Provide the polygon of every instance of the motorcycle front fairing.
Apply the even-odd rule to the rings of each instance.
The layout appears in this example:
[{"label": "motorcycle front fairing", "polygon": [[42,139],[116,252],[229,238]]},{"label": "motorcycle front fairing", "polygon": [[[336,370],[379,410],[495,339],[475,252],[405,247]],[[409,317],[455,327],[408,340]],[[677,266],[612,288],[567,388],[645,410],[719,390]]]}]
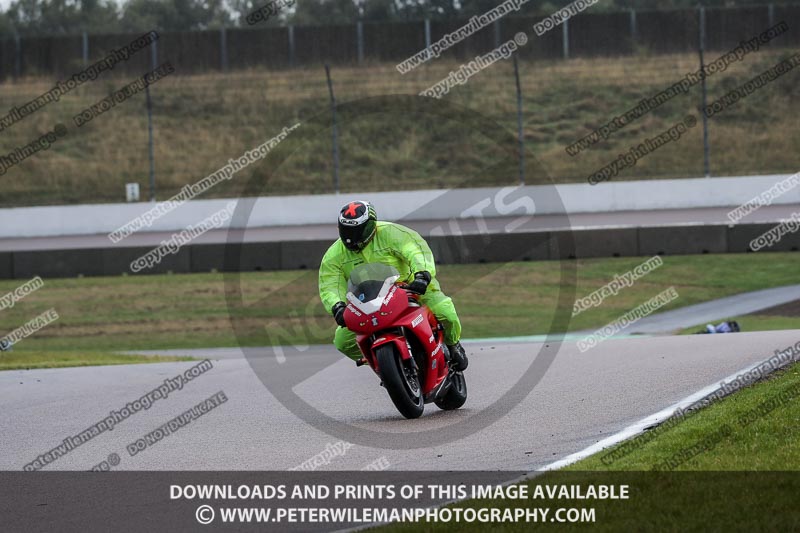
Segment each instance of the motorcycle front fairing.
[{"label": "motorcycle front fairing", "polygon": [[348,285],[347,306],[344,317],[347,328],[356,333],[356,340],[362,352],[370,361],[372,368],[378,373],[374,350],[383,345],[393,343],[404,360],[413,359],[406,335],[413,335],[427,354],[421,361],[427,367],[419,369],[423,378],[422,389],[427,393],[434,391],[441,385],[448,373],[448,367],[444,356],[443,333],[437,321],[429,309],[416,303],[409,303],[408,293],[396,284],[399,275],[395,269],[386,265],[366,264],[354,270]]},{"label": "motorcycle front fairing", "polygon": [[377,363],[374,352],[378,347],[393,342],[404,360],[412,359],[412,356],[401,327],[401,321],[408,308],[408,304],[403,290],[392,282],[387,292],[382,291],[374,300],[362,302],[351,292],[347,293],[348,303],[345,313],[345,322],[348,328],[356,334],[356,340],[363,354],[371,361],[373,369],[377,371]]},{"label": "motorcycle front fairing", "polygon": [[[361,350],[372,362],[376,363],[375,352],[382,345],[393,343],[404,360],[412,360],[426,366],[419,369],[422,389],[426,396],[426,402],[433,401],[439,388],[446,378],[449,370],[444,353],[443,332],[434,326],[438,323],[430,310],[423,306],[409,304],[404,290],[395,286],[397,296],[393,297],[391,301],[375,314],[363,316],[358,325],[364,333],[356,333],[356,340]],[[413,358],[407,338],[414,336],[425,352],[421,358]],[[377,364],[373,365],[373,369],[378,372]]]}]

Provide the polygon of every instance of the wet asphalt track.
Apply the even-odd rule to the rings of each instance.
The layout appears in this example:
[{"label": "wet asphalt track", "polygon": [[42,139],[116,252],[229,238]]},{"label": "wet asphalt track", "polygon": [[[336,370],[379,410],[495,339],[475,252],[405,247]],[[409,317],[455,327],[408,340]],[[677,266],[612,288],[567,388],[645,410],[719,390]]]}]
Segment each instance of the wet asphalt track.
[{"label": "wet asphalt track", "polygon": [[[500,405],[499,418],[487,428],[453,442],[414,450],[386,449],[355,445],[322,468],[338,470],[359,469],[380,458],[393,470],[462,469],[533,470],[585,448],[658,411],[800,340],[800,330],[725,335],[671,336],[609,340],[582,354],[572,340],[564,343],[540,382],[517,406]],[[279,470],[295,467],[340,440],[298,419],[267,391],[238,349],[175,351],[212,359],[215,367],[144,411],[139,412],[47,466],[46,470],[87,470],[115,452],[120,458],[119,470]],[[34,458],[104,418],[111,409],[118,409],[196,363],[153,364],[0,372],[0,470],[18,470]],[[320,411],[315,418],[324,430],[324,413],[336,420],[381,432],[425,432],[447,437],[456,421],[480,421],[486,407],[499,398],[527,368],[539,347],[536,343],[504,342],[475,342],[467,346],[472,361],[467,373],[469,400],[461,411],[444,413],[429,403],[421,420],[402,420],[369,368],[357,368],[328,346],[312,347],[300,355],[293,371],[312,373],[293,390]],[[126,446],[221,389],[230,400],[133,457],[126,452]]]}]

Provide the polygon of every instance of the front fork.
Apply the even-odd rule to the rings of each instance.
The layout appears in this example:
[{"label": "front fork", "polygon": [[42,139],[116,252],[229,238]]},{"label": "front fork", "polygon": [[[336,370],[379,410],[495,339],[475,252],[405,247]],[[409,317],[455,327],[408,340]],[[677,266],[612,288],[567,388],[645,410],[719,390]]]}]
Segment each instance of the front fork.
[{"label": "front fork", "polygon": [[442,346],[445,359],[451,372],[453,371],[452,366],[454,364],[451,355],[449,348],[445,342],[445,337],[444,326],[439,322],[437,322],[437,332],[441,332],[440,335],[440,342]]}]

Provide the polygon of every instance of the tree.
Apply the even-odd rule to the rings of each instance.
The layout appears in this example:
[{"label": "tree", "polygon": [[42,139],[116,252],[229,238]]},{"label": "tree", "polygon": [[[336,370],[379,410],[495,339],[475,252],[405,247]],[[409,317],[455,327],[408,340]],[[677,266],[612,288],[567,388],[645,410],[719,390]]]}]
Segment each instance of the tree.
[{"label": "tree", "polygon": [[115,3],[110,0],[80,0],[76,2],[64,0],[15,0],[10,5],[5,15],[7,20],[11,27],[10,32],[14,29],[21,35],[42,35],[75,34],[83,31],[94,32],[101,31],[110,32],[119,31],[119,12]]},{"label": "tree", "polygon": [[130,0],[124,5],[121,24],[126,31],[138,32],[151,30],[170,31],[200,30],[232,24],[230,13],[224,8],[223,0]]},{"label": "tree", "polygon": [[[151,30],[172,31],[200,30],[225,26],[248,26],[245,20],[248,14],[274,0],[12,0],[5,13],[0,13],[0,35],[52,35],[75,34],[85,31],[92,33],[143,32]],[[504,0],[296,0],[294,6],[282,8],[279,13],[260,23],[259,26],[274,26],[287,24],[308,25],[351,24],[358,20],[373,21],[395,21],[431,19],[442,20],[458,18],[463,20],[486,12],[500,4]],[[591,7],[590,12],[616,11],[628,9],[647,9],[694,8],[700,3],[708,7],[741,6],[773,2],[783,4],[787,0],[646,0],[602,0]],[[549,14],[571,3],[574,0],[528,0],[519,10],[519,14]]]},{"label": "tree", "polygon": [[295,11],[291,18],[292,24],[305,25],[320,25],[351,24],[359,18],[359,13],[356,3],[352,0],[306,0],[296,2]]},{"label": "tree", "polygon": [[[233,13],[232,14],[233,21],[239,26],[244,27],[249,26],[246,20],[248,15],[274,1],[275,0],[229,0],[228,4]],[[286,25],[292,14],[296,6],[296,2],[294,6],[288,6],[281,8],[274,14],[265,20],[258,20],[258,27],[272,26],[273,27]]]},{"label": "tree", "polygon": [[395,0],[363,0],[360,5],[360,10],[361,18],[366,21],[390,21],[401,20],[397,5]]}]

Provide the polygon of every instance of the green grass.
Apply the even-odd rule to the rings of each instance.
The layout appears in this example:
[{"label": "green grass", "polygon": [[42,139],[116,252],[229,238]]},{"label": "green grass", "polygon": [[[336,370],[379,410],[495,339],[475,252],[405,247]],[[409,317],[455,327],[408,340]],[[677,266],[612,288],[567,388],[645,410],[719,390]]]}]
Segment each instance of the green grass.
[{"label": "green grass", "polygon": [[0,352],[0,371],[7,370],[53,368],[108,365],[153,363],[183,361],[191,361],[196,359],[189,357],[157,356],[125,355],[111,352],[71,351],[66,350],[60,351],[20,350],[14,349],[12,352]]},{"label": "green grass", "polygon": [[[16,350],[98,350],[105,351],[299,343],[324,344],[330,342],[336,325],[318,300],[316,271],[248,272],[230,277],[233,290],[240,287],[244,304],[228,306],[225,297],[225,278],[223,273],[48,279],[43,287],[9,309],[0,312],[0,332],[9,332],[52,306],[61,318],[18,344]],[[549,333],[559,293],[560,263],[555,261],[439,266],[438,277],[445,292],[452,296],[463,324],[464,338],[517,336]],[[596,307],[578,314],[569,325],[569,331],[601,327],[672,285],[680,295],[665,310],[753,290],[800,283],[797,253],[771,253],[767,254],[665,256],[664,265]],[[577,268],[576,298],[586,296],[614,278],[642,263],[646,258],[604,258],[564,262],[565,268]],[[19,286],[23,280],[0,280],[0,295]]]},{"label": "green grass", "polygon": [[[597,521],[590,526],[585,524],[492,524],[492,531],[526,531],[533,529],[612,531],[725,531],[744,530],[781,531],[796,530],[800,517],[795,499],[798,486],[800,462],[800,364],[795,364],[763,381],[745,388],[689,416],[631,453],[605,466],[601,458],[611,450],[605,450],[557,472],[549,472],[525,482],[531,495],[536,485],[573,484],[626,484],[630,486],[630,500],[526,500],[468,500],[453,506],[475,508],[492,507],[505,508],[525,506],[551,508],[551,517],[557,507],[595,508]],[[675,454],[719,433],[723,427],[731,428],[722,439],[713,439],[716,445],[678,466],[674,472],[651,472],[654,466],[663,464]],[[478,523],[403,524],[386,527],[380,531],[484,531],[487,525]],[[745,424],[739,420],[773,400],[778,406]]]},{"label": "green grass", "polygon": [[[275,71],[259,70],[197,75],[173,74],[152,86],[156,180],[159,201],[202,178],[298,121],[306,126],[295,131],[307,141],[273,173],[257,163],[206,194],[206,198],[331,192],[331,139],[328,127],[313,132],[309,124],[314,116],[329,117],[329,99],[324,70],[322,66]],[[699,84],[573,158],[566,155],[565,147],[697,69],[697,54],[641,55],[623,57],[520,62],[528,183],[580,182],[630,148],[663,131],[696,110],[702,101]],[[479,115],[505,129],[513,146],[516,129],[516,99],[511,61],[501,61],[454,89],[440,100],[459,109],[452,118],[435,117],[400,106],[383,106],[383,112],[357,116],[339,111],[340,167],[342,192],[516,184],[515,152],[487,137],[468,121]],[[71,118],[132,80],[111,74],[82,86],[2,132],[0,152],[7,153],[34,140],[60,122],[70,130],[48,150],[35,154],[0,177],[0,206],[124,201],[124,183],[137,182],[147,191],[147,125],[143,92],[77,129]],[[710,120],[711,170],[715,176],[796,172],[799,136],[796,117],[800,108],[800,88],[790,72]],[[459,68],[458,62],[439,60],[401,76],[391,64],[371,64],[360,67],[333,67],[332,76],[338,104],[343,105],[379,95],[415,95]],[[669,143],[622,172],[615,180],[703,176],[702,127],[696,126],[676,142]],[[766,47],[707,79],[710,102],[773,65],[792,52]],[[31,78],[0,85],[0,97],[7,108],[24,103],[50,89],[53,79]],[[245,191],[245,183],[253,178],[259,189]],[[710,61],[723,50],[707,52]]]},{"label": "green grass", "polygon": [[[629,454],[606,465],[602,461],[602,457],[616,448],[611,448],[567,467],[566,471],[649,471],[656,465],[661,465],[675,454],[715,434],[727,425],[732,434],[719,440],[714,447],[679,465],[676,470],[687,471],[800,470],[800,364],[796,364],[776,373],[770,378],[745,388],[687,417]],[[740,417],[757,410],[760,405],[773,399],[778,400],[782,393],[788,399],[780,406],[753,422],[745,425],[740,424]]]},{"label": "green grass", "polygon": [[[800,329],[800,317],[782,316],[747,315],[744,317],[730,317],[715,321],[714,324],[718,324],[724,320],[736,320],[739,324],[742,332],[753,331],[770,331],[781,330]],[[693,334],[700,330],[704,330],[706,324],[700,324],[680,331],[681,335]]]}]

